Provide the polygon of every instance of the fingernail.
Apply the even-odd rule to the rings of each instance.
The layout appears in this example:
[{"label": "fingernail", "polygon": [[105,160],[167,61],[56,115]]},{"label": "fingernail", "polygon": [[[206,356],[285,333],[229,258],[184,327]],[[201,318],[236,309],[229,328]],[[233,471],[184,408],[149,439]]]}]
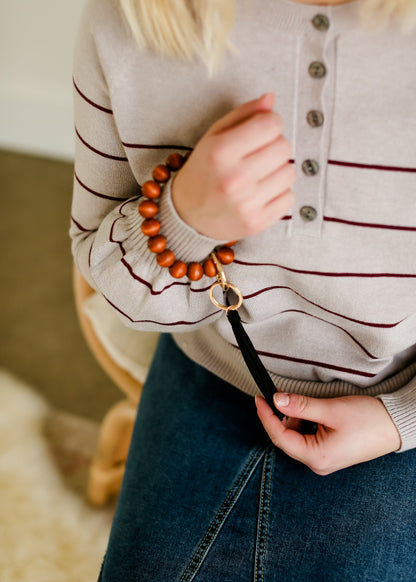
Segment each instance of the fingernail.
[{"label": "fingernail", "polygon": [[290,399],[289,394],[283,393],[276,393],[273,398],[274,402],[274,403],[277,407],[288,406],[290,401]]}]

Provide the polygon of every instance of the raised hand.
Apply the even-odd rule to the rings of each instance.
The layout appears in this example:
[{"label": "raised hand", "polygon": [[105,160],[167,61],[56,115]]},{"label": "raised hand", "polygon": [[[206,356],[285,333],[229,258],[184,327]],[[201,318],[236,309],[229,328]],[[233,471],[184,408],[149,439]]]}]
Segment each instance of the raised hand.
[{"label": "raised hand", "polygon": [[178,213],[185,222],[202,234],[220,240],[233,240],[260,233],[283,217],[295,203],[291,188],[295,179],[295,170],[289,161],[292,149],[282,134],[283,121],[280,115],[272,111],[274,94],[268,93],[256,100],[243,104],[213,124],[196,146],[187,162],[175,177],[172,187],[172,199]]}]

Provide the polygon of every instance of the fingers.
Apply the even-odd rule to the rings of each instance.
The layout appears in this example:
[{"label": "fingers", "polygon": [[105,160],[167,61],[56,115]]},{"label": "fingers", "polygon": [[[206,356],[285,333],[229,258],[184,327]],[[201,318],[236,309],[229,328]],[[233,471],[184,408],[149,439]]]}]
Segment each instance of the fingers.
[{"label": "fingers", "polygon": [[396,450],[400,447],[400,436],[390,416],[380,401],[375,398],[367,396],[352,396],[327,399],[316,399],[294,394],[279,393],[274,396],[275,406],[284,414],[291,418],[304,419],[318,423],[318,428],[315,434],[300,434],[292,422],[280,422],[263,398],[255,397],[258,415],[272,442],[289,456],[307,465],[311,470],[320,475],[327,475],[335,471],[360,463],[365,462]]},{"label": "fingers", "polygon": [[[295,201],[294,194],[290,189],[281,194],[277,195],[273,200],[265,205],[260,211],[256,207],[251,213],[248,204],[244,208],[244,214],[242,218],[244,220],[245,236],[253,236],[262,232],[283,218],[287,214],[289,213],[293,206]],[[255,207],[255,201],[250,200],[250,206]],[[240,212],[241,212],[243,205],[240,205]]]},{"label": "fingers", "polygon": [[305,462],[305,455],[307,447],[306,440],[312,435],[302,435],[296,431],[286,427],[284,423],[279,420],[267,403],[264,398],[257,396],[255,400],[258,416],[270,438],[273,443],[293,458],[300,461]]},{"label": "fingers", "polygon": [[[221,185],[224,193],[233,200],[244,205],[240,210],[241,214],[247,213],[250,217],[264,209],[268,215],[271,209],[265,207],[268,203],[272,202],[292,188],[296,178],[294,166],[290,161],[292,151],[288,142],[280,133],[280,122],[277,130],[265,134],[260,132],[259,142],[255,142],[253,134],[250,139],[248,135],[253,128],[255,133],[260,129],[256,119],[252,119],[244,125],[232,130],[234,136],[237,131],[242,133],[241,137],[234,142],[238,145],[229,149],[230,155],[226,151],[229,144],[225,146],[223,140],[220,148],[216,148],[214,163],[217,169],[230,165],[230,156],[236,156],[231,165],[232,171],[225,174]],[[269,138],[274,140],[257,149],[258,145]],[[290,206],[285,201],[284,205],[287,210]],[[246,153],[249,149],[254,151]],[[243,151],[244,156],[240,157]],[[269,124],[269,129],[273,126]]]},{"label": "fingers", "polygon": [[[265,112],[257,112],[253,115],[216,136],[218,155],[232,165],[241,161],[245,163],[248,157],[257,151],[274,142],[282,135],[284,125],[282,117],[277,113],[270,111]],[[287,155],[282,156],[285,162],[289,157],[291,149],[287,148]]]},{"label": "fingers", "polygon": [[297,394],[276,393],[274,397],[274,404],[281,412],[287,416],[311,421],[327,425],[328,419],[332,415],[335,423],[337,418],[336,409],[337,402],[333,399],[324,399],[312,398]]},{"label": "fingers", "polygon": [[295,177],[293,166],[288,163],[292,150],[282,134],[284,120],[272,110],[274,103],[274,93],[268,93],[258,99],[242,104],[214,124],[196,146],[190,159],[178,173],[172,185],[172,199],[176,209],[183,220],[202,234],[218,239],[239,239],[258,234],[271,226],[284,216],[294,204],[294,198],[291,190]]},{"label": "fingers", "polygon": [[208,131],[206,135],[211,135],[221,133],[226,130],[231,128],[256,113],[268,111],[271,111],[273,107],[275,98],[274,93],[266,93],[260,97],[251,101],[244,103],[230,112],[214,123]]},{"label": "fingers", "polygon": [[[260,201],[265,206],[272,203],[283,194],[292,189],[295,182],[296,177],[294,168],[292,164],[285,164],[263,179],[256,185],[256,199],[252,202]],[[268,212],[271,210],[268,206],[264,209]]]},{"label": "fingers", "polygon": [[270,433],[279,435],[284,433],[287,429],[282,421],[280,421],[266,401],[262,396],[255,396],[255,402],[256,406],[258,415],[261,421],[270,437]]},{"label": "fingers", "polygon": [[292,153],[291,147],[285,138],[281,134],[275,140],[263,147],[245,157],[242,161],[242,167],[248,178],[252,178],[254,182],[260,183],[280,170],[284,170],[290,178],[287,184],[282,190],[285,190],[293,184],[295,180],[295,171],[293,165],[290,161]]},{"label": "fingers", "polygon": [[295,202],[292,188],[296,178],[296,174],[293,164],[287,162],[286,154],[291,150],[285,139],[281,138],[278,141],[243,161],[243,167],[224,182],[224,191],[238,207],[235,214],[245,222],[248,228],[247,233],[254,235],[274,224],[290,211]]}]

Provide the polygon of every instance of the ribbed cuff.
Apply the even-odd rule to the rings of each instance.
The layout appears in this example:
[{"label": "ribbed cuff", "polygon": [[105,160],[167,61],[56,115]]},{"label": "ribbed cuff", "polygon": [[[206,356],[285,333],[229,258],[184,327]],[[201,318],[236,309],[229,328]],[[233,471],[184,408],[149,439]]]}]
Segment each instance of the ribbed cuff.
[{"label": "ribbed cuff", "polygon": [[171,196],[171,190],[172,178],[165,186],[159,205],[159,220],[161,224],[161,231],[166,238],[168,247],[172,250],[177,258],[186,262],[198,261],[203,261],[214,249],[214,248],[227,242],[206,237],[195,230],[182,220],[178,214],[173,204]]},{"label": "ribbed cuff", "polygon": [[383,403],[390,415],[398,431],[401,438],[401,448],[396,452],[403,452],[411,449],[416,448],[416,377],[411,382],[399,390],[389,394],[384,394],[377,396]]}]

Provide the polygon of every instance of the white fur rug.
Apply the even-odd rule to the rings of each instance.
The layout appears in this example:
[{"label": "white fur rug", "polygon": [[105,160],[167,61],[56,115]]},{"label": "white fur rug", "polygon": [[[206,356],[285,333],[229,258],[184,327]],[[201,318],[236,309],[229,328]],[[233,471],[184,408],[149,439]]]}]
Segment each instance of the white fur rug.
[{"label": "white fur rug", "polygon": [[6,372],[0,371],[0,582],[96,582],[107,542],[112,515],[112,510],[95,510],[89,507],[74,493],[68,489],[56,467],[43,432],[44,421],[50,409],[43,399],[23,383]]}]

